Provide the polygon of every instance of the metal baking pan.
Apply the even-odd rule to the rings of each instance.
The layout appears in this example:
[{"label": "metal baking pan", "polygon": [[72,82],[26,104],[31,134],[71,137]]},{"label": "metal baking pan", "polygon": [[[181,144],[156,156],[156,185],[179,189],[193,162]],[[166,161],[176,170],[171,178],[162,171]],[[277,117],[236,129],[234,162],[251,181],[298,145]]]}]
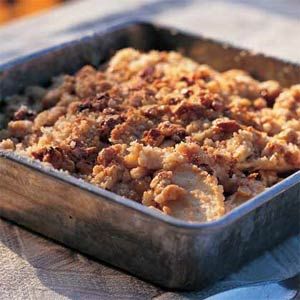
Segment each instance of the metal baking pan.
[{"label": "metal baking pan", "polygon": [[[21,225],[73,248],[125,270],[130,273],[164,287],[189,290],[199,288],[228,274],[282,240],[299,231],[300,209],[300,171],[294,174],[234,210],[217,221],[205,223],[190,223],[167,216],[127,199],[56,170],[48,168],[36,162],[14,154],[0,152],[0,215]],[[29,85],[47,85],[53,76],[63,73],[73,73],[85,64],[98,65],[105,62],[118,49],[131,46],[142,50],[158,49],[163,50],[177,50],[200,62],[209,64],[219,70],[234,68],[243,68],[259,79],[276,79],[286,86],[300,82],[300,66],[243,50],[209,39],[146,23],[129,23],[23,58],[0,67],[0,98],[4,99],[10,95],[20,93]]]}]

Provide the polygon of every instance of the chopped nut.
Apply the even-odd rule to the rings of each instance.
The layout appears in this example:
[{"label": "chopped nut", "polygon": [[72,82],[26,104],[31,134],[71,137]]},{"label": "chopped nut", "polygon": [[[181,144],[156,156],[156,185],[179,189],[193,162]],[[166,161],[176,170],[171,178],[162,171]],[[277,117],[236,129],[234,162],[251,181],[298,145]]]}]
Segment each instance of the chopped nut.
[{"label": "chopped nut", "polygon": [[24,120],[20,120],[18,121],[12,121],[8,123],[8,130],[9,128],[10,135],[15,137],[20,138],[24,137],[32,132],[33,125],[32,121]]},{"label": "chopped nut", "polygon": [[15,150],[15,146],[14,142],[10,139],[6,139],[1,141],[0,142],[0,150]]},{"label": "chopped nut", "polygon": [[35,117],[36,113],[31,110],[29,110],[26,106],[22,105],[14,114],[14,120],[28,120],[32,121]]}]

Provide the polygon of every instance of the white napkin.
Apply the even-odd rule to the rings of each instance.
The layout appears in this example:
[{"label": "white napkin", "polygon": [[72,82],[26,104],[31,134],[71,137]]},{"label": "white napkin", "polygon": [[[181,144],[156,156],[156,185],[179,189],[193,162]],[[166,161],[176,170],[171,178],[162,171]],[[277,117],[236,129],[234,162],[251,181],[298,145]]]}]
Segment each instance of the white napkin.
[{"label": "white napkin", "polygon": [[[237,272],[230,275],[224,279],[208,287],[201,291],[197,292],[181,293],[182,296],[186,299],[204,299],[207,297],[228,289],[244,286],[250,283],[253,283],[269,281],[279,281],[291,277],[300,272],[300,235],[288,239],[276,247],[244,266]],[[169,297],[173,293],[168,293]]]}]

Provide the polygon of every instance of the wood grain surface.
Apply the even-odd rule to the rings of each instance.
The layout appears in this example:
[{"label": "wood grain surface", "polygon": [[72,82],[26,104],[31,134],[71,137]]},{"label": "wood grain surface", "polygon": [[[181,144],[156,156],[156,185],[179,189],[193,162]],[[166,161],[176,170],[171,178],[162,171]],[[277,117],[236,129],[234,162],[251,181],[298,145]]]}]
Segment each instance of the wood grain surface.
[{"label": "wood grain surface", "polygon": [[[129,18],[145,18],[231,42],[237,45],[300,62],[300,2],[293,0],[282,1],[278,0],[151,0],[146,1],[132,0],[112,1],[94,0],[77,1],[38,16],[23,19],[0,28],[1,49],[0,54],[0,64],[7,62],[19,56],[67,41],[103,28],[108,25],[125,21]],[[166,291],[73,251],[4,220],[0,219],[0,299],[140,299],[204,299],[205,292],[183,293]],[[216,291],[250,282],[269,279],[283,279],[300,271],[300,237],[294,237],[243,268],[237,273],[212,287],[210,291]]]},{"label": "wood grain surface", "polygon": [[95,261],[44,238],[39,236],[1,219],[0,220],[0,299],[99,299],[99,297],[106,299],[124,299],[133,297],[136,299],[155,298],[163,293],[159,288],[144,282],[134,277]]}]

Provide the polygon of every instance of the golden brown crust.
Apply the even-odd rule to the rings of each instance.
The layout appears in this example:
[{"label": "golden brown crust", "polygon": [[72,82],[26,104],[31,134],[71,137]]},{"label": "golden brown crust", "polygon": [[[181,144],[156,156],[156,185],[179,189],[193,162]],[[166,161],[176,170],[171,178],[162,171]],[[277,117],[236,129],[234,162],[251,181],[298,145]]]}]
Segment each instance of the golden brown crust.
[{"label": "golden brown crust", "polygon": [[[235,69],[220,73],[205,65],[201,65],[175,52],[157,52],[142,53],[133,49],[124,49],[117,52],[104,70],[99,71],[90,66],[85,66],[73,76],[59,76],[48,90],[35,87],[27,92],[27,96],[16,96],[9,110],[12,117],[7,130],[1,132],[0,149],[16,151],[71,173],[103,188],[160,210],[167,214],[189,221],[206,221],[218,219],[227,211],[241,204],[282,179],[286,172],[292,172],[300,169],[300,84],[284,89],[275,81],[259,82],[243,71]],[[16,109],[22,98],[29,104],[29,95],[41,101],[42,109],[37,106],[30,110],[26,105]]]}]

